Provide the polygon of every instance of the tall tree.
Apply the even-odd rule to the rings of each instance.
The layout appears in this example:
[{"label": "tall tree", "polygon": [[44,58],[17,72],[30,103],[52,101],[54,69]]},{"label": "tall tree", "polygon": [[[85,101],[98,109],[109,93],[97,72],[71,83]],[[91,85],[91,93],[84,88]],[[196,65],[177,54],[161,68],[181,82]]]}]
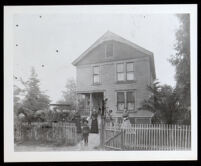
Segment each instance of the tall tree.
[{"label": "tall tree", "polygon": [[68,79],[65,87],[65,91],[61,92],[63,93],[63,100],[59,101],[59,103],[63,104],[67,104],[71,105],[71,108],[74,109],[76,108],[76,83],[74,79]]},{"label": "tall tree", "polygon": [[23,90],[16,85],[14,85],[14,89],[13,93],[14,101],[13,99],[14,103],[14,117],[15,123],[17,121],[17,117],[19,109],[22,105],[21,100],[19,96],[20,96],[20,94]]},{"label": "tall tree", "polygon": [[176,76],[175,74],[176,84],[176,90],[180,97],[180,102],[187,108],[191,107],[190,106],[190,15],[188,14],[179,14],[181,15],[177,15],[178,20],[179,18],[180,24],[179,28],[176,33],[176,41],[175,46],[176,54],[172,56],[170,60],[171,64],[175,66],[176,70]]},{"label": "tall tree", "polygon": [[14,85],[14,94],[13,92],[14,100],[14,107],[15,113],[16,111],[19,107],[20,101],[20,97],[19,97],[21,90],[18,86]]},{"label": "tall tree", "polygon": [[38,78],[34,68],[32,68],[31,71],[31,75],[28,81],[27,82],[23,82],[26,88],[26,92],[27,92],[23,102],[23,106],[28,109],[32,110],[34,112],[38,110],[40,110],[47,109],[50,102],[50,101],[49,97],[40,90],[39,84],[40,82]]}]

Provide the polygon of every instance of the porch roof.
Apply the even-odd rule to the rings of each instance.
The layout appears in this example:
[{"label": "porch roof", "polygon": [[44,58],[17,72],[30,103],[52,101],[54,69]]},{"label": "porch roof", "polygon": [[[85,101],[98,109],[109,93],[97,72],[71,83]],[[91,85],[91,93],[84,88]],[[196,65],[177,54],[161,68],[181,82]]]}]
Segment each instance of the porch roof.
[{"label": "porch roof", "polygon": [[104,90],[90,90],[86,91],[76,91],[76,94],[84,94],[97,93],[102,93],[106,91]]}]

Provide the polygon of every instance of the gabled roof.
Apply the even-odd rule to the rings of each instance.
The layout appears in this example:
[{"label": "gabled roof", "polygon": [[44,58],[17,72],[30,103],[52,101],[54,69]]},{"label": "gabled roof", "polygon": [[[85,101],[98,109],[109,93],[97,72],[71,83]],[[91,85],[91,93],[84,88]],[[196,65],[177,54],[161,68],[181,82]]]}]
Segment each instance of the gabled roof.
[{"label": "gabled roof", "polygon": [[81,60],[87,56],[89,52],[102,43],[106,41],[113,40],[123,43],[124,43],[131,46],[137,50],[145,54],[150,56],[152,65],[151,63],[151,65],[153,70],[153,74],[155,78],[155,69],[154,64],[153,53],[132,42],[129,41],[118,35],[113,33],[113,32],[108,31],[103,35],[97,40],[96,40],[94,44],[93,44],[84,52],[76,59],[71,63],[76,66]]}]

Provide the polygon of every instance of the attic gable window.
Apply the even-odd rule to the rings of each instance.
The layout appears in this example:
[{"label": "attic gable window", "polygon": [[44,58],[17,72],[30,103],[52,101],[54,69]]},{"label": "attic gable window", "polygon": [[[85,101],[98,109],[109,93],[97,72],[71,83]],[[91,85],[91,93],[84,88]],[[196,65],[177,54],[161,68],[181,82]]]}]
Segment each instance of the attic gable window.
[{"label": "attic gable window", "polygon": [[112,57],[113,55],[113,44],[112,43],[108,43],[106,46],[106,57]]},{"label": "attic gable window", "polygon": [[94,66],[93,69],[93,83],[96,84],[100,84],[100,66]]}]

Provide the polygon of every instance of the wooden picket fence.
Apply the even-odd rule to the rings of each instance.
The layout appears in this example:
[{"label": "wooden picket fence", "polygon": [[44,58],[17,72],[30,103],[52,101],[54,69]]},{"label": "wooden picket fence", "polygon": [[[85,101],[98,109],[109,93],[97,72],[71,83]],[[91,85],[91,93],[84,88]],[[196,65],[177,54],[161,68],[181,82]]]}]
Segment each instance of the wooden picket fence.
[{"label": "wooden picket fence", "polygon": [[107,124],[105,125],[104,140],[104,144],[105,148],[111,149],[114,150],[190,150],[191,148],[191,126],[183,125],[179,125],[157,124],[133,124],[129,127],[123,128],[122,130],[121,125],[122,124],[116,123],[115,123],[113,127],[112,124]]},{"label": "wooden picket fence", "polygon": [[77,133],[75,124],[71,123],[62,123],[44,122],[40,122],[34,123],[36,122],[29,123],[25,122],[27,123],[23,123],[17,124],[15,126],[15,142],[34,141],[44,142],[45,143],[50,142],[66,144],[76,144],[77,142]]}]

